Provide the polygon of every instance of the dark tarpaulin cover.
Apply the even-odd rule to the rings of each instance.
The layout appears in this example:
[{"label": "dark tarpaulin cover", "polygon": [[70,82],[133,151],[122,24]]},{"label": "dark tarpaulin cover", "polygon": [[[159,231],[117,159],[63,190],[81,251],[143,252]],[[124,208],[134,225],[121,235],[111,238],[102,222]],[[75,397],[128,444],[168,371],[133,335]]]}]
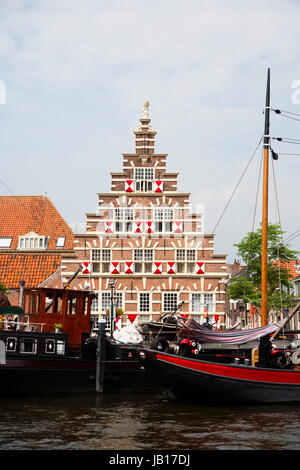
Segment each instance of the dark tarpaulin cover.
[{"label": "dark tarpaulin cover", "polygon": [[182,329],[180,333],[181,336],[188,336],[197,340],[200,342],[211,343],[240,344],[256,340],[261,337],[274,332],[281,328],[283,322],[276,322],[263,327],[243,330],[219,331],[213,331],[201,325],[194,320],[187,324],[182,323]]}]

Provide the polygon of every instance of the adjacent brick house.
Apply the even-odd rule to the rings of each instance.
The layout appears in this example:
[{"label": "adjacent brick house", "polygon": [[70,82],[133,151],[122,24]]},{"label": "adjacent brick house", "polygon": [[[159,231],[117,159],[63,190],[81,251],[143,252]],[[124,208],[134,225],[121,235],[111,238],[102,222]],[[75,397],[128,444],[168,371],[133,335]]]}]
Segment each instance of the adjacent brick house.
[{"label": "adjacent brick house", "polygon": [[63,281],[67,281],[74,272],[79,263],[84,263],[84,268],[74,281],[73,287],[81,289],[88,285],[99,295],[93,306],[94,314],[105,314],[110,305],[110,294],[109,281],[115,279],[119,305],[126,314],[138,314],[139,320],[146,321],[158,318],[161,313],[169,311],[181,301],[185,302],[180,311],[184,313],[191,313],[198,321],[203,321],[207,310],[213,322],[224,325],[225,288],[227,275],[226,264],[226,255],[218,255],[214,253],[214,234],[203,234],[203,213],[195,214],[190,211],[190,194],[177,192],[177,173],[167,172],[166,165],[167,154],[155,153],[155,131],[151,128],[148,107],[146,102],[138,128],[134,131],[135,139],[135,153],[123,153],[123,172],[111,172],[111,191],[107,193],[98,193],[98,208],[96,213],[86,213],[86,232],[74,235],[74,257],[63,258]]},{"label": "adjacent brick house", "polygon": [[0,283],[4,284],[10,291],[9,297],[12,304],[17,304],[20,280],[25,280],[25,287],[35,287],[49,279],[48,284],[54,287],[62,287],[61,275],[60,271],[62,256],[66,257],[73,254],[74,239],[73,232],[49,199],[44,196],[0,196]]}]

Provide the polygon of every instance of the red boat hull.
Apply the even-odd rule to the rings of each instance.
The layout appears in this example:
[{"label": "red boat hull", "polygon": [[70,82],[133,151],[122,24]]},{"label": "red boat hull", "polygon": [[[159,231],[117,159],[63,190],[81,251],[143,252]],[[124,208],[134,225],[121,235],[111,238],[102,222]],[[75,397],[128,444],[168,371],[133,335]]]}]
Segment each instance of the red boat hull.
[{"label": "red boat hull", "polygon": [[177,398],[190,399],[195,399],[204,403],[212,402],[217,403],[277,403],[281,402],[300,403],[300,371],[284,369],[270,369],[239,365],[221,364],[187,358],[152,350],[145,350],[148,370],[159,378],[161,385]]}]

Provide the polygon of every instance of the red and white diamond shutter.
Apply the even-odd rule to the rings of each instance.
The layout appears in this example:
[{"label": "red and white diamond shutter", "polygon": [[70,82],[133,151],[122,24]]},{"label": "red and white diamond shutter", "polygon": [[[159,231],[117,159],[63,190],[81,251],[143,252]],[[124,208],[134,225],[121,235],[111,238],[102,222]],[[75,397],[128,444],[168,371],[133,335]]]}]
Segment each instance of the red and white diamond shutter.
[{"label": "red and white diamond shutter", "polygon": [[154,180],[154,188],[153,188],[155,193],[162,193],[163,191],[163,181],[156,180],[155,182]]},{"label": "red and white diamond shutter", "polygon": [[134,180],[125,180],[125,192],[134,192]]},{"label": "red and white diamond shutter", "polygon": [[112,233],[113,223],[113,221],[105,221],[104,223],[104,227],[105,233]]},{"label": "red and white diamond shutter", "polygon": [[148,221],[146,222],[145,223],[146,227],[145,231],[147,232],[145,233],[152,233],[153,231],[153,221]]},{"label": "red and white diamond shutter", "polygon": [[189,313],[185,314],[187,313],[180,313],[180,316],[184,323],[189,319],[190,315]]},{"label": "red and white diamond shutter", "polygon": [[110,273],[113,274],[120,274],[120,262],[111,262],[110,267]]},{"label": "red and white diamond shutter", "polygon": [[174,233],[182,233],[183,231],[183,222],[181,221],[174,221],[173,224],[173,229]]},{"label": "red and white diamond shutter", "polygon": [[176,274],[176,262],[167,262],[167,273],[170,274]]},{"label": "red and white diamond shutter", "polygon": [[134,274],[134,262],[132,261],[126,261],[124,264],[124,270],[125,274]]},{"label": "red and white diamond shutter", "polygon": [[138,321],[138,315],[136,314],[126,314],[127,318],[127,326],[130,326],[132,324],[136,324]]},{"label": "red and white diamond shutter", "polygon": [[138,221],[135,221],[133,225],[133,229],[134,233],[142,233],[143,229],[143,223]]},{"label": "red and white diamond shutter", "polygon": [[195,265],[195,274],[205,274],[205,263],[203,262],[196,262]]},{"label": "red and white diamond shutter", "polygon": [[90,274],[91,272],[91,262],[83,262],[82,265],[82,274]]},{"label": "red and white diamond shutter", "polygon": [[162,262],[154,262],[153,265],[153,274],[162,274]]}]

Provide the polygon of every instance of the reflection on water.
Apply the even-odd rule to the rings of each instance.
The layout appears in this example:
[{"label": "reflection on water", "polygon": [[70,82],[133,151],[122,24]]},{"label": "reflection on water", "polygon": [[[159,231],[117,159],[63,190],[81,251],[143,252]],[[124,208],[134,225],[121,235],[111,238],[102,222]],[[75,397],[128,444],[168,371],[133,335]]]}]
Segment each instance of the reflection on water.
[{"label": "reflection on water", "polygon": [[155,449],[166,450],[170,449],[184,450],[293,450],[300,449],[300,407],[295,405],[277,405],[242,407],[208,407],[202,404],[181,404],[167,401],[162,395],[146,393],[131,394],[117,393],[103,396],[92,394],[70,397],[39,397],[14,400],[1,400],[0,405],[0,449],[5,450],[25,449],[30,450],[63,449],[94,450],[148,450]]}]

